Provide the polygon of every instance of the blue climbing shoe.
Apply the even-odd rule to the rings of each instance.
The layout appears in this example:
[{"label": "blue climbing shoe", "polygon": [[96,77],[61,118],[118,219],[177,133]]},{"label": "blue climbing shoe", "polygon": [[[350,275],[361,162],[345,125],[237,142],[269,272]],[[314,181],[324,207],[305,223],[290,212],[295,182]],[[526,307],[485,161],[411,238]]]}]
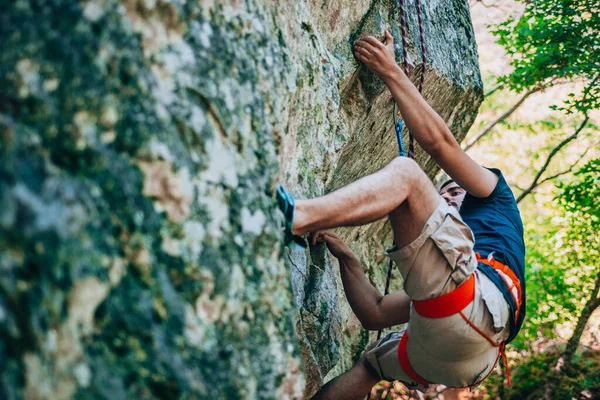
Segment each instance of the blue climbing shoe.
[{"label": "blue climbing shoe", "polygon": [[294,198],[282,185],[278,185],[276,191],[278,206],[283,213],[285,218],[285,224],[284,228],[286,244],[294,244],[303,248],[308,247],[306,242],[301,236],[292,234],[292,228],[294,219],[295,207],[295,202]]}]

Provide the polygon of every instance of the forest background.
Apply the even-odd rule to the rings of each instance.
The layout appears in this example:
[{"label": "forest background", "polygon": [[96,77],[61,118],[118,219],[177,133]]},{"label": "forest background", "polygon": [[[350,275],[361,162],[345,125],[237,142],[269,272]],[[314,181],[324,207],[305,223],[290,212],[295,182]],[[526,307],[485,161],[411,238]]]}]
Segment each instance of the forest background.
[{"label": "forest background", "polygon": [[535,1],[471,0],[470,4],[486,95],[477,119],[462,144],[469,154],[482,165],[500,168],[515,192],[525,228],[528,317],[519,336],[509,347],[508,355],[512,386],[508,387],[505,370],[498,368],[485,384],[473,392],[450,390],[440,387],[422,394],[399,385],[382,384],[372,398],[408,398],[579,399],[599,399],[600,394],[600,144],[598,103],[600,90],[600,4],[592,1],[539,0]]}]

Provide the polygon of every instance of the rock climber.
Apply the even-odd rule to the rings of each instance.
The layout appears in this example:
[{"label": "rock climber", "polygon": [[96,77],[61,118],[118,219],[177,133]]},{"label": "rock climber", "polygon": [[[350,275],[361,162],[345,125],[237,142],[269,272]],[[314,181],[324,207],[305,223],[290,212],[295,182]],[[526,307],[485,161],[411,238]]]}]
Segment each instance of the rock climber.
[{"label": "rock climber", "polygon": [[[406,329],[388,335],[370,346],[353,368],[329,382],[315,395],[316,399],[361,399],[381,380],[398,380],[410,385],[442,384],[453,387],[471,387],[480,383],[492,370],[501,356],[506,363],[503,346],[516,336],[525,315],[524,247],[522,222],[514,197],[501,171],[480,166],[463,151],[441,117],[430,107],[395,61],[392,35],[385,31],[385,43],[372,36],[354,42],[354,56],[383,80],[393,96],[408,128],[422,148],[453,178],[444,184],[439,193],[417,163],[406,157],[398,157],[380,170],[323,196],[311,199],[297,200],[280,185],[277,190],[279,205],[286,217],[288,235],[295,237],[308,233],[311,244],[324,243],[338,261],[345,294],[352,309],[366,330],[375,330],[407,323]],[[390,219],[395,243],[385,254],[397,264],[404,280],[404,290],[384,296],[370,283],[354,253],[336,234],[327,229],[367,224],[386,216]]]}]

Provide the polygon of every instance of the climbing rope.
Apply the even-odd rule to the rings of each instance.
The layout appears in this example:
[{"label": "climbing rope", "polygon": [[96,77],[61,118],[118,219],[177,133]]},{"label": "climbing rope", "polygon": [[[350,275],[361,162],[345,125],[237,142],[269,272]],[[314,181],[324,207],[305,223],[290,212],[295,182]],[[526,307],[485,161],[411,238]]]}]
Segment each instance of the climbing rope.
[{"label": "climbing rope", "polygon": [[[397,120],[397,105],[394,100],[394,127],[398,144],[400,156],[415,158],[414,145],[414,137],[409,133],[409,149],[408,154],[405,150],[402,136],[403,120]],[[424,82],[427,63],[426,55],[427,57],[424,35],[421,0],[416,0],[416,4],[419,27],[422,61],[422,67],[418,89],[422,94]],[[403,64],[404,72],[408,77],[407,33],[407,26],[405,14],[405,5],[404,0],[399,0],[400,17],[401,25],[401,32],[403,48]],[[389,287],[393,265],[393,263],[390,259],[385,287],[384,295],[389,294]],[[378,330],[377,341],[381,336],[382,330]]]},{"label": "climbing rope", "polygon": [[[427,52],[425,42],[423,20],[421,0],[415,0],[418,21],[422,63],[421,74],[418,87],[419,92],[422,93],[424,85],[427,62]],[[407,36],[408,38],[408,30],[406,18],[405,1],[399,0],[400,21],[401,29],[403,68],[404,73],[408,76],[409,74],[407,49],[408,45]],[[394,100],[394,109],[393,113],[394,125],[398,142],[400,156],[408,156],[414,160],[415,154],[414,139],[413,135],[409,132],[409,148],[408,153],[404,150],[404,146],[401,133],[403,126],[402,120],[397,121],[397,105]]]},{"label": "climbing rope", "polygon": [[[402,132],[404,124],[402,120],[397,120],[397,105],[394,100],[394,109],[393,113],[394,127],[399,149],[399,155],[405,157],[415,158],[414,138],[409,131],[409,149],[406,153],[402,136]],[[421,0],[416,0],[415,3],[417,10],[420,42],[421,46],[422,64],[421,74],[418,87],[419,93],[422,93],[423,89],[427,64],[427,55],[425,43]],[[409,72],[408,65],[408,52],[407,54],[408,43],[407,39],[408,35],[408,30],[407,26],[405,4],[404,0],[399,0],[400,23],[401,27],[402,50],[403,66],[404,73],[408,76]],[[385,286],[384,295],[388,295],[393,266],[393,262],[390,258]],[[377,340],[381,339],[382,330],[378,330]],[[371,399],[371,393],[369,392],[367,399]]]},{"label": "climbing rope", "polygon": [[[406,153],[402,136],[403,124],[403,120],[397,120],[397,105],[394,99],[394,109],[393,113],[394,127],[399,149],[399,156],[415,159],[414,136],[409,131],[409,149]],[[417,10],[422,59],[422,67],[420,79],[418,87],[419,93],[422,93],[424,83],[427,64],[427,57],[424,34],[422,12],[421,0],[416,0],[415,3]],[[407,39],[408,33],[404,0],[399,0],[399,5],[401,29],[403,69],[407,77],[409,73],[407,48],[408,46]],[[393,267],[393,262],[390,258],[385,286],[384,295],[388,295]],[[382,330],[378,330],[377,341],[381,338]],[[367,400],[371,399],[371,391],[367,396]]]}]

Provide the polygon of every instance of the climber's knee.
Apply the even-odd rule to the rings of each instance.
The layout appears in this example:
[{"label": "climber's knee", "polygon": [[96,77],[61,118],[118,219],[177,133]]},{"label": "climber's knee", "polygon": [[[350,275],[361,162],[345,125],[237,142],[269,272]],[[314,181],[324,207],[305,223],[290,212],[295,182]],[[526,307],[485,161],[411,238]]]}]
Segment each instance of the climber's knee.
[{"label": "climber's knee", "polygon": [[413,159],[406,157],[395,157],[387,166],[392,169],[397,176],[407,177],[424,174],[419,166]]},{"label": "climber's knee", "polygon": [[400,182],[407,187],[408,187],[410,192],[421,192],[425,191],[431,194],[438,195],[431,181],[418,164],[413,160],[406,157],[397,157],[391,161],[386,168],[389,168],[392,178],[396,182]]},{"label": "climber's knee", "polygon": [[401,241],[397,245],[402,247],[414,240],[420,233],[426,221],[438,206],[441,198],[435,189],[430,179],[413,160],[407,159],[404,157],[400,157],[392,161],[394,169],[398,171],[404,168],[405,179],[398,181],[407,186],[407,192],[405,200],[394,210],[389,215],[392,226],[396,235],[402,236],[394,239]]}]

